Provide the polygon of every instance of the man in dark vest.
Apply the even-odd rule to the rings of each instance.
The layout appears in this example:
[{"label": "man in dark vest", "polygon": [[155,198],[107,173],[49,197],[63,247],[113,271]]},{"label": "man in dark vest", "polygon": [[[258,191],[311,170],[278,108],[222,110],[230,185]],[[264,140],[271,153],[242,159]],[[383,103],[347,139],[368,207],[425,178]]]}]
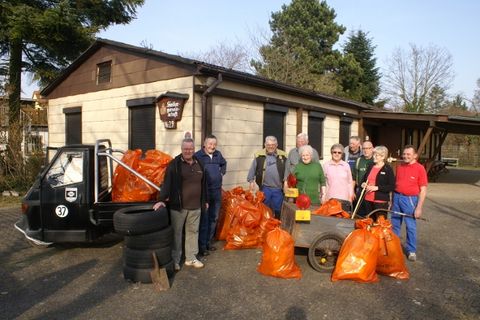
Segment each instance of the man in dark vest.
[{"label": "man in dark vest", "polygon": [[265,149],[259,151],[255,153],[253,162],[248,173],[247,179],[250,184],[250,188],[251,190],[255,189],[255,184],[257,184],[260,189],[265,195],[264,203],[272,209],[275,213],[276,218],[280,219],[280,212],[283,200],[283,179],[285,171],[285,166],[287,155],[283,150],[278,149],[278,143],[276,137],[272,136],[267,136],[265,139]]}]

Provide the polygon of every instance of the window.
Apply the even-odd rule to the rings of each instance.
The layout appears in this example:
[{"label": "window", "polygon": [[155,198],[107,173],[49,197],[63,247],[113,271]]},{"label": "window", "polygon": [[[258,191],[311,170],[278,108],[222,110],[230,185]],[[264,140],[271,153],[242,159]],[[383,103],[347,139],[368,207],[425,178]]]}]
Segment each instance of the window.
[{"label": "window", "polygon": [[340,117],[340,123],[339,142],[344,146],[348,146],[349,144],[350,133],[351,123],[354,121],[350,118],[344,117]]},{"label": "window", "polygon": [[65,141],[66,145],[78,144],[82,144],[82,128],[81,107],[74,107],[72,108],[63,108],[63,112],[65,115]]},{"label": "window", "polygon": [[112,82],[111,81],[111,71],[112,61],[109,61],[97,64],[97,84],[106,83]]},{"label": "window", "polygon": [[129,149],[140,149],[144,152],[151,149],[155,149],[155,103],[154,105],[155,97],[150,97],[148,98],[133,99],[127,101],[127,105],[129,108]]},{"label": "window", "polygon": [[311,111],[308,116],[308,129],[309,143],[312,147],[318,151],[320,158],[323,158],[323,125],[325,114],[317,112]]},{"label": "window", "polygon": [[46,175],[46,181],[53,187],[58,187],[83,182],[83,153],[76,151],[66,151],[61,154],[56,160]]},{"label": "window", "polygon": [[287,107],[269,104],[266,104],[264,111],[263,134],[263,141],[265,141],[265,137],[270,136],[276,136],[278,143],[278,148],[284,150],[285,122],[285,115],[288,111]]}]

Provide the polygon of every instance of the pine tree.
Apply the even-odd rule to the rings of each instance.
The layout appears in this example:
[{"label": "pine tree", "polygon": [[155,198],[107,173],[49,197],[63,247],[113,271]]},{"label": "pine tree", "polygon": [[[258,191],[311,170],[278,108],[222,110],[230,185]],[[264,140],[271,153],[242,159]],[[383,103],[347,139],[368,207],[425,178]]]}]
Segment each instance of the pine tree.
[{"label": "pine tree", "polygon": [[255,69],[257,74],[271,79],[314,90],[319,90],[329,93],[335,93],[338,89],[338,82],[336,77],[342,58],[341,52],[332,48],[346,28],[334,21],[336,17],[335,11],[327,5],[326,1],[310,0],[294,0],[288,5],[283,5],[281,11],[272,13],[270,23],[272,34],[270,42],[260,48],[261,61],[252,61],[252,65]]},{"label": "pine tree", "polygon": [[380,76],[379,69],[376,65],[376,60],[374,52],[375,47],[372,43],[372,39],[369,38],[367,33],[361,30],[357,30],[356,32],[351,32],[343,48],[343,50],[345,57],[351,56],[357,62],[360,69],[360,74],[353,73],[353,77],[351,72],[342,72],[341,79],[342,88],[346,95],[351,98],[368,104],[373,104],[380,92]]}]

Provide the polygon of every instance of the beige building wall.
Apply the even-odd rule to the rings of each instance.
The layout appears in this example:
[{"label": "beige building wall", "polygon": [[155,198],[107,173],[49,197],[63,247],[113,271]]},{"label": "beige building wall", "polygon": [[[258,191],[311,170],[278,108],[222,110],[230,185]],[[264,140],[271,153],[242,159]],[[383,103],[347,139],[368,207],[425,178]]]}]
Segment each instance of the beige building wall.
[{"label": "beige building wall", "polygon": [[[166,129],[160,119],[158,111],[155,112],[156,122],[156,148],[174,156],[180,152],[180,144],[185,131],[192,131],[194,127],[193,121],[194,117],[193,104],[194,99],[192,86],[193,82],[192,76],[175,79],[113,89],[49,100],[48,116],[49,126],[49,140],[50,146],[63,146],[65,142],[65,115],[62,109],[70,107],[82,107],[82,142],[86,144],[92,144],[98,139],[110,138],[114,148],[124,150],[128,148],[128,108],[126,104],[126,100],[156,96],[168,91],[189,94],[189,98],[185,103],[182,120],[177,123],[177,130]],[[198,148],[201,143],[197,142]]]},{"label": "beige building wall", "polygon": [[248,171],[252,161],[254,152],[263,148],[263,103],[255,103],[221,97],[213,97],[213,119],[212,128],[213,134],[217,136],[218,142],[218,150],[220,150],[227,161],[227,173],[224,178],[223,184],[223,188],[227,190],[239,185],[245,188],[248,188],[247,177]]}]

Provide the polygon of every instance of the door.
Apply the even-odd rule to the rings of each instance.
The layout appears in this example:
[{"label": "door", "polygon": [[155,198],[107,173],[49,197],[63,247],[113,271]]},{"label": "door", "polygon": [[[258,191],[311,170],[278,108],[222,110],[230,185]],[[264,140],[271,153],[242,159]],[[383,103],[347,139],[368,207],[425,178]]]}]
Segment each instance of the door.
[{"label": "door", "polygon": [[88,213],[88,208],[86,203],[86,178],[88,175],[86,159],[88,154],[86,149],[62,149],[54,158],[51,165],[42,180],[40,188],[41,214],[45,241],[52,240],[48,235],[48,230],[82,230],[87,228],[89,224]]}]

